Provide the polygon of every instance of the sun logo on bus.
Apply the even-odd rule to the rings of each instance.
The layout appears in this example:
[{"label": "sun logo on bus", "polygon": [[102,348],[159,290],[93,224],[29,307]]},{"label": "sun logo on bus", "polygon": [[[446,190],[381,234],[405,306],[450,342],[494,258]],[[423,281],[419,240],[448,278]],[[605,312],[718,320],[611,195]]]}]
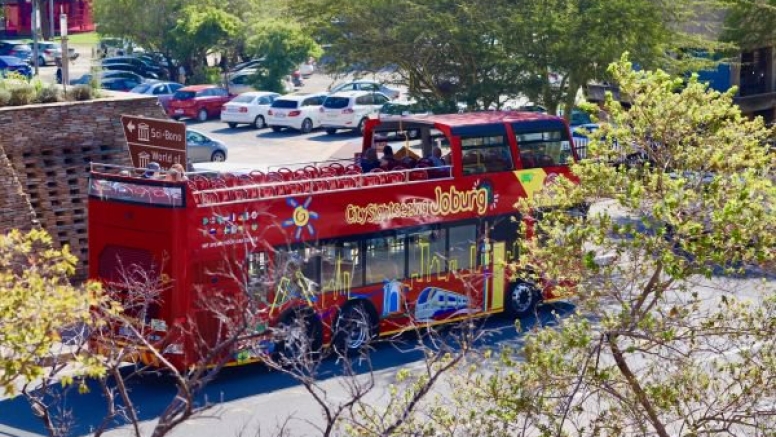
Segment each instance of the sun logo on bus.
[{"label": "sun logo on bus", "polygon": [[285,220],[282,224],[283,228],[294,226],[296,227],[295,238],[297,240],[301,239],[302,232],[306,229],[311,236],[315,235],[315,230],[311,220],[316,220],[320,217],[316,212],[308,210],[313,197],[309,197],[301,204],[292,198],[287,198],[287,204],[294,210],[291,218]]},{"label": "sun logo on bus", "polygon": [[487,180],[476,180],[472,188],[476,190],[481,189],[485,189],[487,193],[489,209],[494,210],[497,206],[499,199],[498,193],[495,193],[493,186],[491,182]]}]

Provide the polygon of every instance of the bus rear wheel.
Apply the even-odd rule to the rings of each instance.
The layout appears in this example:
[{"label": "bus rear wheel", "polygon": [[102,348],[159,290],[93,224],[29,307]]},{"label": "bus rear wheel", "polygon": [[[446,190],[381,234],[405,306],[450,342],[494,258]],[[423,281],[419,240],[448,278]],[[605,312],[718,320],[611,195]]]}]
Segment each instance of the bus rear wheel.
[{"label": "bus rear wheel", "polygon": [[525,281],[520,280],[511,285],[509,298],[507,301],[507,311],[510,316],[518,318],[522,318],[534,313],[537,306],[540,300],[541,293],[535,284]]},{"label": "bus rear wheel", "polygon": [[319,357],[320,352],[322,345],[322,331],[320,325],[311,314],[306,314],[300,311],[294,311],[286,316],[277,328],[280,338],[277,349],[277,357],[279,365],[305,367],[305,365],[311,363]]},{"label": "bus rear wheel", "polygon": [[365,305],[359,303],[344,307],[337,320],[333,345],[336,353],[341,356],[350,356],[364,352],[375,336],[375,321],[372,315]]}]

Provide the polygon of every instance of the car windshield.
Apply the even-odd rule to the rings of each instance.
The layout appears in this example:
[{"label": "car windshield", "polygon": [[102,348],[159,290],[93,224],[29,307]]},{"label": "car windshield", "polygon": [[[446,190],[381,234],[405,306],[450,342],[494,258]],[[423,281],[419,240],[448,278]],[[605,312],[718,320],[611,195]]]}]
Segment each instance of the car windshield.
[{"label": "car windshield", "polygon": [[153,86],[150,84],[142,84],[137,86],[130,91],[133,93],[137,93],[142,94],[148,92],[148,90]]},{"label": "car windshield", "polygon": [[278,99],[273,102],[271,106],[274,108],[297,108],[298,104],[298,102],[293,100],[288,100]]},{"label": "car windshield", "polygon": [[334,109],[342,109],[348,107],[349,99],[345,97],[327,97],[323,105],[324,107]]},{"label": "car windshield", "polygon": [[176,91],[174,95],[174,99],[179,100],[187,100],[192,99],[196,96],[196,92],[192,91],[188,91],[178,90],[180,91]]},{"label": "car windshield", "polygon": [[255,96],[249,95],[240,95],[232,100],[231,102],[236,103],[251,103],[255,98]]}]

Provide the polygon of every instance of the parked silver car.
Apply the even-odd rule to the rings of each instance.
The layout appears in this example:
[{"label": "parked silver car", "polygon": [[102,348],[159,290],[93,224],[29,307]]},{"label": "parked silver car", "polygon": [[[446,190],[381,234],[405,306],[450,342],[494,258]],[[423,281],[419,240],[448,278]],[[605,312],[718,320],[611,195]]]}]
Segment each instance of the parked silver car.
[{"label": "parked silver car", "polygon": [[187,150],[188,159],[193,163],[202,162],[224,162],[227,158],[228,150],[226,145],[222,142],[209,137],[198,131],[187,128],[186,132]]}]

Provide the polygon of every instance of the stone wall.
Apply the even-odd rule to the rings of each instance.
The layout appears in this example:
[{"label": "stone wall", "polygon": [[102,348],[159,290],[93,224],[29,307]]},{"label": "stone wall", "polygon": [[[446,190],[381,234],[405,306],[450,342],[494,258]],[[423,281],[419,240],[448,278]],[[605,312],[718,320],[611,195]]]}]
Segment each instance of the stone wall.
[{"label": "stone wall", "polygon": [[67,244],[79,259],[78,277],[83,278],[87,272],[87,176],[91,162],[130,165],[129,155],[119,116],[125,114],[161,118],[167,118],[154,97],[114,93],[94,101],[35,105],[20,107],[0,108],[0,205],[0,233],[15,228],[28,229],[38,224],[49,232],[60,246]]}]

